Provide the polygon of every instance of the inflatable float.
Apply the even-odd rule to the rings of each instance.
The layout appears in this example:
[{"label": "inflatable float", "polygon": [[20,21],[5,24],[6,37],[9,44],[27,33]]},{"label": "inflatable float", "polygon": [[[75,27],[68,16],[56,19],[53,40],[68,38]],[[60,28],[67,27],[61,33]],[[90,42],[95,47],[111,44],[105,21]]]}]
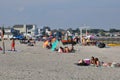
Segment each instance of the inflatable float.
[{"label": "inflatable float", "polygon": [[106,44],[109,46],[120,46],[120,44],[114,44],[110,43],[112,44]]}]

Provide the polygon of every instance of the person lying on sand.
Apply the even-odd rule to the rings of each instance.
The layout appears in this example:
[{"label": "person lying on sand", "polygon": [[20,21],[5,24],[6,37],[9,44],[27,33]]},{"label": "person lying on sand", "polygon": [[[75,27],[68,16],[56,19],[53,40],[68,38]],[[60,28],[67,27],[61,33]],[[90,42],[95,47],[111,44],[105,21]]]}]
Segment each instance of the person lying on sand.
[{"label": "person lying on sand", "polygon": [[92,56],[91,59],[81,59],[77,62],[79,63],[75,63],[76,65],[81,66],[87,66],[91,65],[97,67],[101,66],[106,67],[120,67],[120,63],[112,62],[107,62],[109,63],[104,62],[100,62],[99,59]]},{"label": "person lying on sand", "polygon": [[79,63],[76,63],[77,65],[82,66],[88,66],[92,64],[93,65],[95,65],[95,61],[93,56],[92,55],[91,59],[81,59],[77,62]]},{"label": "person lying on sand", "polygon": [[58,52],[63,53],[69,53],[75,51],[73,45],[69,48],[70,47],[64,47],[64,48],[60,46],[60,49],[59,47]]},{"label": "person lying on sand", "polygon": [[100,66],[100,62],[98,58],[94,58],[92,55],[91,59],[80,59],[77,64],[78,65],[79,65],[82,66],[80,65],[85,66],[92,65],[98,67]]},{"label": "person lying on sand", "polygon": [[60,49],[59,47],[58,52],[63,53],[68,53],[69,52],[69,48],[68,47],[64,47],[64,48],[60,46]]},{"label": "person lying on sand", "polygon": [[64,53],[64,48],[60,46],[60,49],[59,47],[58,52],[63,53]]},{"label": "person lying on sand", "polygon": [[69,49],[69,52],[71,52],[75,51],[73,44],[72,44]]},{"label": "person lying on sand", "polygon": [[75,63],[76,65],[81,66],[87,66],[91,65],[87,63],[84,59],[81,59],[77,62],[79,63]]},{"label": "person lying on sand", "polygon": [[92,56],[90,60],[90,64],[93,65],[95,64],[95,58]]},{"label": "person lying on sand", "polygon": [[95,58],[94,61],[94,65],[97,67],[101,66],[100,63],[99,59],[97,58]]}]

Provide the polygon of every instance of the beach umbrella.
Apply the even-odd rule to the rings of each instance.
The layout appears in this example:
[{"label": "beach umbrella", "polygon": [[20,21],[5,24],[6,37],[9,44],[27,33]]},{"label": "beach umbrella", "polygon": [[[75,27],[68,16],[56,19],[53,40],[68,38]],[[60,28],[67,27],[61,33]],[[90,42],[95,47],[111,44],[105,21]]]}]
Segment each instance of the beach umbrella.
[{"label": "beach umbrella", "polygon": [[56,40],[52,43],[52,47],[51,50],[54,51],[57,46],[59,41],[57,40]]},{"label": "beach umbrella", "polygon": [[57,45],[56,48],[59,49],[60,47],[64,47],[63,43],[60,41],[62,40],[60,40]]}]

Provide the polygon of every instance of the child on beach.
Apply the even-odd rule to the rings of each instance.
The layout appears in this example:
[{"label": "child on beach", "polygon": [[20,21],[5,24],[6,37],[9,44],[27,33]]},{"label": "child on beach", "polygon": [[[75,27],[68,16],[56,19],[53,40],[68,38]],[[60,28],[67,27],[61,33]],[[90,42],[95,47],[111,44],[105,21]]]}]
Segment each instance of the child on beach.
[{"label": "child on beach", "polygon": [[12,39],[11,47],[11,51],[15,51],[15,41],[16,40]]}]

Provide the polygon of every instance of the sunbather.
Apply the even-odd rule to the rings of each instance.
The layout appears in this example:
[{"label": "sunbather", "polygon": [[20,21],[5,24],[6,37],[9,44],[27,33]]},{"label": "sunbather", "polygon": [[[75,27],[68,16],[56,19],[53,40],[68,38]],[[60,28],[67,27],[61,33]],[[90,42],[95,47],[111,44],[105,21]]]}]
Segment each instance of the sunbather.
[{"label": "sunbather", "polygon": [[88,66],[89,64],[84,61],[86,60],[81,59],[77,62],[79,63],[76,63],[76,65],[81,66]]},{"label": "sunbather", "polygon": [[100,62],[98,58],[93,59],[95,60],[95,63],[94,63],[96,67],[99,67],[100,66]]},{"label": "sunbather", "polygon": [[65,47],[64,50],[65,53],[69,53],[69,48],[67,47]]},{"label": "sunbather", "polygon": [[91,65],[94,65],[95,63],[95,59],[92,55],[90,62]]},{"label": "sunbather", "polygon": [[69,47],[69,52],[73,52],[75,50],[73,45],[71,45],[70,49]]},{"label": "sunbather", "polygon": [[57,50],[59,51],[57,52],[64,53],[64,51],[63,47],[61,47]]}]

